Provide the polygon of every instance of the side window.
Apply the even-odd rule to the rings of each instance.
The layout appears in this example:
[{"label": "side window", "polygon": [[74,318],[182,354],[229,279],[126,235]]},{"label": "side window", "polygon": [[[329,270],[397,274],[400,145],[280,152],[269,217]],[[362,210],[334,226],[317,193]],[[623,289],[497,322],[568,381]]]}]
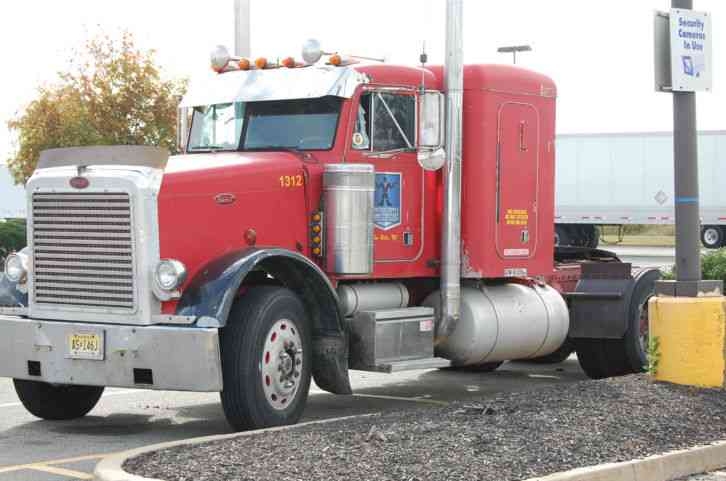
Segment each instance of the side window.
[{"label": "side window", "polygon": [[353,138],[353,148],[360,150],[385,151],[403,149],[414,149],[416,145],[416,97],[411,95],[377,92],[370,92],[361,96],[356,122],[356,128]]}]

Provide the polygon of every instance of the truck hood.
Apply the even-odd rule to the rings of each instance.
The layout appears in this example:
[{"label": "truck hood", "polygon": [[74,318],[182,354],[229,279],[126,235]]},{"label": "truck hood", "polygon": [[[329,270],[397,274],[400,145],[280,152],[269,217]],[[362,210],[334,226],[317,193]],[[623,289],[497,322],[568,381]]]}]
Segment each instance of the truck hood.
[{"label": "truck hood", "polygon": [[167,197],[225,193],[243,193],[258,189],[268,190],[272,186],[259,184],[260,176],[278,175],[282,172],[301,169],[301,162],[293,153],[279,152],[255,152],[247,153],[229,152],[227,153],[211,153],[173,156],[169,160],[164,172],[160,195],[160,199]]},{"label": "truck hood", "polygon": [[294,153],[278,152],[232,152],[187,155],[172,157],[165,170],[158,199],[160,257],[180,260],[187,268],[189,281],[207,263],[225,254],[254,245],[258,247],[271,246],[299,251],[307,244],[307,213],[303,163]]}]

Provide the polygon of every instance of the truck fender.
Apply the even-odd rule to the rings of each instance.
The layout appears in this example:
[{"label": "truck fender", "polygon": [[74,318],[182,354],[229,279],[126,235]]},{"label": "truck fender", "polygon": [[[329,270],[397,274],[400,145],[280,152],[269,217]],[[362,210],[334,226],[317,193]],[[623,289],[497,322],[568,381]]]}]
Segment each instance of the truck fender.
[{"label": "truck fender", "polygon": [[634,293],[639,293],[645,288],[652,285],[661,278],[661,272],[656,268],[640,269],[631,274],[631,265],[626,263],[583,264],[583,273],[574,293],[566,294],[570,310],[570,328],[568,337],[578,339],[621,339],[625,336],[632,316],[637,315],[640,300],[634,297]]},{"label": "truck fender", "polygon": [[313,345],[313,378],[320,388],[335,394],[352,394],[348,373],[348,349],[347,334],[336,291],[327,277],[319,267],[301,254],[280,248],[248,248],[229,253],[210,262],[197,273],[184,291],[178,304],[176,314],[197,317],[197,324],[220,328],[226,325],[232,306],[239,294],[245,278],[253,271],[267,273],[298,295],[305,307],[312,324],[311,328]]}]

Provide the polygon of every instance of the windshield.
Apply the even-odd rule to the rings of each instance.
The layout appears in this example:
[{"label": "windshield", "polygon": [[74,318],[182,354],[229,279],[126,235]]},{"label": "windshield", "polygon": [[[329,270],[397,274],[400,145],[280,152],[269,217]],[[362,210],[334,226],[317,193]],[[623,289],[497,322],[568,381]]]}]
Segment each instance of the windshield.
[{"label": "windshield", "polygon": [[330,96],[316,99],[310,99],[220,104],[194,108],[189,143],[189,151],[230,150],[329,150],[333,145],[342,103],[342,99]]}]

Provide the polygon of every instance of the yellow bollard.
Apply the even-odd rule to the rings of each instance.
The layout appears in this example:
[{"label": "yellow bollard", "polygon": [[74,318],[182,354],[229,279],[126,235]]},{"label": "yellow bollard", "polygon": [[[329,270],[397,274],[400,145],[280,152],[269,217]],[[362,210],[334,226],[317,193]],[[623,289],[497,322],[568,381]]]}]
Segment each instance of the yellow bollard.
[{"label": "yellow bollard", "polygon": [[659,359],[655,379],[672,383],[705,387],[725,387],[724,372],[726,368],[725,354],[726,346],[726,297],[702,297],[698,298],[676,297],[653,297],[649,302],[649,335],[658,339],[658,353]]}]

